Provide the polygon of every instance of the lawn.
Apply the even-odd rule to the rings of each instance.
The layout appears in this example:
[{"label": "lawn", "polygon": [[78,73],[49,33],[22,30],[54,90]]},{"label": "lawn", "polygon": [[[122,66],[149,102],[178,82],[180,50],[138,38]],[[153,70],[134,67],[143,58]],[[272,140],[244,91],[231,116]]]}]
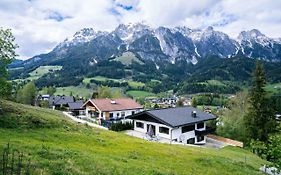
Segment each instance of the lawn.
[{"label": "lawn", "polygon": [[73,96],[79,96],[87,98],[90,98],[93,92],[93,90],[92,89],[88,89],[84,87],[76,86],[69,86],[67,87],[60,87],[56,88],[55,96],[56,95],[65,95],[67,96],[71,94],[71,92]]},{"label": "lawn", "polygon": [[252,175],[261,174],[257,169],[265,162],[250,152],[240,148],[230,147],[226,147],[222,149],[217,149],[193,147],[155,143],[146,141],[125,135],[125,134],[91,128],[81,124],[75,124],[59,112],[41,108],[22,105],[6,101],[1,101],[4,113],[0,115],[0,152],[5,145],[9,142],[12,149],[16,149],[24,153],[24,160],[30,159],[33,168],[31,174],[98,174],[109,175],[114,174],[127,175],[144,174],[167,175],[171,174],[184,175],[189,174],[204,175],[221,174],[228,175],[243,174]]},{"label": "lawn", "polygon": [[135,98],[146,97],[155,97],[156,95],[156,94],[149,92],[145,91],[131,90],[129,91],[127,91],[126,94],[131,96]]}]

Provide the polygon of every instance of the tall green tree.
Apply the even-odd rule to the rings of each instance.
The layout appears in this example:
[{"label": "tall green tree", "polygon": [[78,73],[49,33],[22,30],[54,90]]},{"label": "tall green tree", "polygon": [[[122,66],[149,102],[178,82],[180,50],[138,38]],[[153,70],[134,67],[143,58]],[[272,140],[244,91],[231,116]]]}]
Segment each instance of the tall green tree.
[{"label": "tall green tree", "polygon": [[276,129],[276,122],[275,117],[273,111],[270,107],[268,97],[267,99],[267,94],[264,88],[265,88],[266,82],[265,74],[263,66],[260,61],[257,61],[255,71],[254,69],[253,75],[253,79],[252,86],[250,90],[249,99],[250,107],[249,105],[248,113],[244,116],[246,130],[250,140],[251,139],[262,141],[267,141],[269,134],[275,131]]},{"label": "tall green tree", "polygon": [[35,99],[37,94],[36,87],[34,83],[35,82],[31,82],[27,83],[24,87],[23,85],[23,88],[18,91],[17,96],[17,102],[25,104],[34,105]]},{"label": "tall green tree", "polygon": [[197,106],[197,102],[196,97],[192,97],[191,106],[196,108]]},{"label": "tall green tree", "polygon": [[241,141],[246,141],[246,133],[245,128],[244,117],[248,111],[249,104],[248,99],[248,93],[247,91],[243,91],[236,94],[235,97],[231,98],[228,103],[227,108],[222,110],[217,114],[221,117],[219,117],[219,121],[217,125],[216,133],[222,136],[233,139]]},{"label": "tall green tree", "polygon": [[13,59],[17,56],[15,50],[17,47],[17,45],[15,43],[15,39],[13,35],[12,34],[10,29],[4,29],[0,28],[0,98],[8,97],[11,93],[11,85],[7,80],[8,73],[7,69],[7,65],[11,63]]}]

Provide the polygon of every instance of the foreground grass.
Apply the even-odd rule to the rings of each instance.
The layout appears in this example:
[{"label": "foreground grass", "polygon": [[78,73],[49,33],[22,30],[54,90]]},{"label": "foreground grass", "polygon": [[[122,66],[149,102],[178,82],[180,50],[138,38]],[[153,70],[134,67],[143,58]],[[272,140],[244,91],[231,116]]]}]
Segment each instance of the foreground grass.
[{"label": "foreground grass", "polygon": [[[21,105],[5,101],[1,104],[4,110],[4,114],[0,115],[2,119],[2,124],[8,122],[7,117],[12,119],[12,123],[16,123],[16,127],[10,124],[8,128],[3,125],[0,128],[0,149],[9,142],[15,148],[20,150],[29,155],[36,170],[33,174],[136,174],[197,174],[202,174],[206,175],[211,174],[260,174],[257,169],[265,162],[248,151],[239,148],[229,147],[220,150],[194,147],[188,147],[155,143],[148,142],[143,140],[127,136],[124,134],[90,128],[86,126],[75,124],[64,117],[58,112]],[[44,122],[38,122],[42,125],[37,128],[36,119],[41,119],[42,117]],[[22,126],[24,120],[31,123]],[[22,119],[21,123],[13,117]]]}]

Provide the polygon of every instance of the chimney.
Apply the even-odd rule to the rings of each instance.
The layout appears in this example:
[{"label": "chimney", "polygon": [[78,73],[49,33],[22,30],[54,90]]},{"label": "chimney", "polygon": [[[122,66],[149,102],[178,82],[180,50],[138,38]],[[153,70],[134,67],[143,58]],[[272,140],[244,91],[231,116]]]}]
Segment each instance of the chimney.
[{"label": "chimney", "polygon": [[116,101],[115,100],[111,100],[111,104],[116,104]]},{"label": "chimney", "polygon": [[192,117],[195,118],[197,117],[196,112],[197,111],[192,111],[191,114]]}]

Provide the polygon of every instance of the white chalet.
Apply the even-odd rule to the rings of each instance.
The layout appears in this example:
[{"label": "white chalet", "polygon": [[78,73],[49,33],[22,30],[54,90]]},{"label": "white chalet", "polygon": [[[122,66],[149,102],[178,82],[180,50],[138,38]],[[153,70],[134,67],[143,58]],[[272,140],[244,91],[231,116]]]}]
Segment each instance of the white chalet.
[{"label": "white chalet", "polygon": [[156,137],[168,139],[172,141],[180,142],[188,144],[205,144],[206,140],[205,136],[210,130],[206,128],[206,121],[216,119],[214,115],[207,113],[192,107],[180,107],[176,108],[171,108],[151,110],[141,112],[128,117],[134,121],[134,130],[137,131],[148,134],[148,132]]}]

